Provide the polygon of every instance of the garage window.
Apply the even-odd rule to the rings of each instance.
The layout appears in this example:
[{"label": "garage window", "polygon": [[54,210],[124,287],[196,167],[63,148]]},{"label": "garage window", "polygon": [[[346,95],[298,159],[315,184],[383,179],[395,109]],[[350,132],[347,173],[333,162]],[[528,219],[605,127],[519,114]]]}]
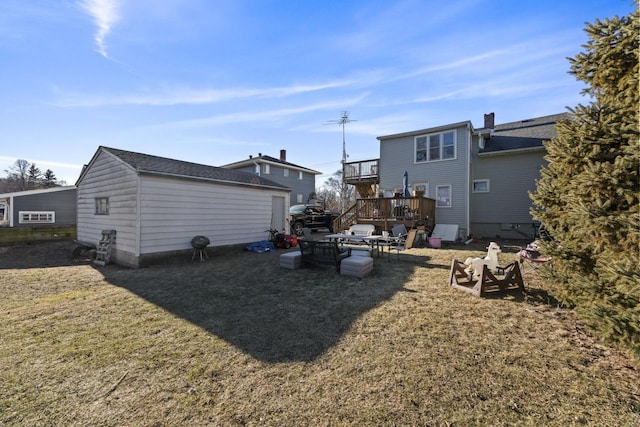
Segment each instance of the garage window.
[{"label": "garage window", "polygon": [[19,223],[22,224],[48,223],[55,223],[55,212],[49,211],[19,211]]}]

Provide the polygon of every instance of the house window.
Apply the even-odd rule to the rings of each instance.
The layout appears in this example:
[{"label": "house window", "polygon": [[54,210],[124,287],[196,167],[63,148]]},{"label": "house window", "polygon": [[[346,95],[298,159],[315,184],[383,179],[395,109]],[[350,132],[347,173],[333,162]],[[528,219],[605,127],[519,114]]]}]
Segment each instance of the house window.
[{"label": "house window", "polygon": [[35,211],[19,211],[19,224],[38,223],[55,223],[55,212]]},{"label": "house window", "polygon": [[260,175],[260,166],[261,165],[257,164],[255,166],[255,173],[256,175]]},{"label": "house window", "polygon": [[476,193],[487,193],[490,191],[489,180],[487,179],[483,179],[481,180],[474,180],[473,183],[473,192]]},{"label": "house window", "polygon": [[268,164],[264,164],[263,167],[263,173],[266,174],[270,174],[270,165]]},{"label": "house window", "polygon": [[413,185],[414,191],[418,192],[422,192],[422,193],[424,197],[428,197],[428,183],[422,182],[418,182],[420,183],[413,183]]},{"label": "house window", "polygon": [[298,175],[298,179],[301,180],[303,179],[303,172],[301,171],[299,171]]},{"label": "house window", "polygon": [[8,204],[6,200],[2,200],[1,202],[0,200],[0,225],[6,225],[8,222]]},{"label": "house window", "polygon": [[455,138],[456,132],[454,131],[440,133],[416,137],[415,142],[415,162],[428,162],[453,159],[455,158]]},{"label": "house window", "polygon": [[99,198],[95,198],[95,209],[94,214],[97,215],[108,215],[109,213],[109,198],[107,197],[101,197]]},{"label": "house window", "polygon": [[451,185],[440,185],[436,187],[436,207],[451,207]]},{"label": "house window", "polygon": [[283,171],[285,177],[289,177],[289,169],[287,168],[286,167]]},{"label": "house window", "polygon": [[301,194],[297,194],[297,203],[302,203],[303,201],[303,195]]}]

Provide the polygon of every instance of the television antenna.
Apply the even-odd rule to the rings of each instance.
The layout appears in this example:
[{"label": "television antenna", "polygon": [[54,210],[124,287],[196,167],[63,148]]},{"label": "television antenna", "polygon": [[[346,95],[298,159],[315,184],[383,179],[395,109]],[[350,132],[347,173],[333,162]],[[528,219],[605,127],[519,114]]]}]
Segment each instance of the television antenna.
[{"label": "television antenna", "polygon": [[335,120],[330,120],[325,124],[336,124],[342,126],[342,136],[343,148],[342,161],[343,167],[346,162],[347,158],[345,136],[345,124],[349,123],[353,121],[357,121],[358,120],[353,120],[349,118],[349,112],[344,110],[342,115],[339,119]]}]

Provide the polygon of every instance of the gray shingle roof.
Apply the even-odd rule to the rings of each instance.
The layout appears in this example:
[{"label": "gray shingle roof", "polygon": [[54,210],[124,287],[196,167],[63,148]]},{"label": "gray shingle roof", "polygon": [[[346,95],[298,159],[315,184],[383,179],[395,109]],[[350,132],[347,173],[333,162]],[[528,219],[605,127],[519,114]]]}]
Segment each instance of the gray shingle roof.
[{"label": "gray shingle roof", "polygon": [[257,163],[267,162],[281,165],[285,167],[291,168],[308,172],[309,173],[318,175],[322,173],[321,172],[286,161],[271,156],[259,154],[261,155],[240,161],[224,165],[221,167],[228,168],[234,168],[243,167]]},{"label": "gray shingle roof", "polygon": [[498,125],[495,126],[492,136],[485,143],[485,148],[479,152],[484,153],[543,147],[543,142],[551,139],[557,136],[556,122],[562,119],[569,119],[569,113],[563,113]]},{"label": "gray shingle roof", "polygon": [[288,189],[288,187],[270,180],[261,177],[251,173],[183,161],[106,147],[99,148],[114,155],[133,168],[139,173],[143,173],[221,182],[241,184],[255,186],[260,186],[284,189]]}]

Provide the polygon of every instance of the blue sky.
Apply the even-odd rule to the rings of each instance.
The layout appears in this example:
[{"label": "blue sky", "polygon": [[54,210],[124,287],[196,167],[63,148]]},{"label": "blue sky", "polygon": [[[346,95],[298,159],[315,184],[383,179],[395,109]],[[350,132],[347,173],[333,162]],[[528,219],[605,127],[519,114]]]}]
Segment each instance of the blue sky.
[{"label": "blue sky", "polygon": [[100,145],[217,166],[241,160],[260,153],[276,157],[286,148],[288,161],[323,172],[316,181],[319,185],[341,167],[343,131],[333,122],[348,110],[353,121],[346,125],[346,148],[351,161],[377,158],[380,152],[376,137],[467,120],[482,128],[484,113],[495,112],[497,124],[563,112],[565,107],[587,102],[579,93],[583,86],[568,74],[569,61],[587,40],[584,22],[630,13],[635,6],[631,0],[557,0],[553,1],[471,0],[345,1],[73,0],[0,0],[0,176],[18,159],[24,159],[72,184]]}]

